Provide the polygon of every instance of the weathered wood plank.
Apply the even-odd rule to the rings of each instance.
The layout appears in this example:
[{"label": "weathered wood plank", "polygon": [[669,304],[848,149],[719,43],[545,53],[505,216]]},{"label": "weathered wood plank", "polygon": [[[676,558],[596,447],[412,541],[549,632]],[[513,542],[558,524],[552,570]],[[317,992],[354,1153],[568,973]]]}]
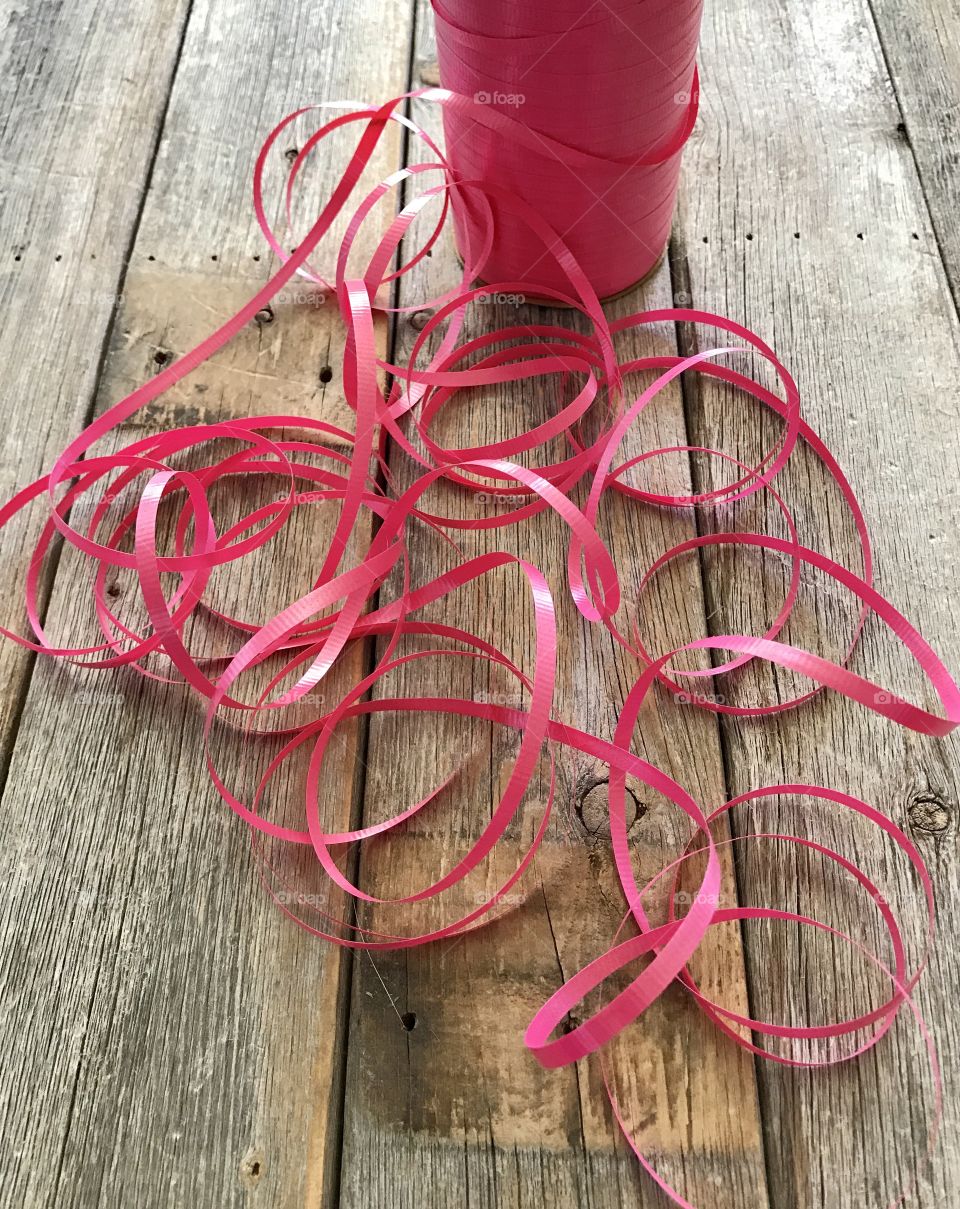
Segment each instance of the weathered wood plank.
[{"label": "weathered wood plank", "polygon": [[[3,366],[6,423],[0,478],[2,499],[41,474],[88,414],[118,290],[155,151],[188,4],[186,0],[162,0],[146,6],[110,0],[102,4],[56,5],[20,3],[5,6],[0,52],[0,160],[4,182],[0,198],[0,362]],[[38,513],[14,520],[2,533],[3,582],[0,586],[0,620],[8,627],[20,627],[24,621],[20,582],[43,517]],[[0,763],[5,769],[33,658],[16,645],[0,643],[0,681],[10,686],[0,702]]]},{"label": "weathered wood plank", "polygon": [[[957,321],[910,151],[900,134],[885,65],[865,7],[820,3],[794,8],[762,2],[707,9],[703,39],[705,92],[702,122],[688,150],[680,230],[694,304],[735,316],[767,337],[798,376],[807,415],[852,477],[875,535],[879,587],[917,623],[954,669],[960,666],[960,646],[952,613],[957,565]],[[724,725],[731,792],[781,781],[834,785],[875,803],[908,828],[928,859],[938,890],[941,944],[922,984],[919,1004],[934,1027],[946,1076],[947,1120],[932,1171],[923,1168],[916,1205],[949,1204],[958,1178],[958,1032],[954,1005],[960,971],[952,938],[958,923],[956,855],[957,745],[911,735],[830,694],[773,722]],[[888,1204],[910,1181],[923,1156],[932,1097],[919,1037],[906,1018],[874,1055],[821,1076],[765,1064],[760,1068],[771,1199],[778,1206]],[[851,1014],[890,990],[855,951],[787,929],[757,925],[747,936],[753,1010],[763,1018],[798,1023]],[[737,853],[740,888],[750,902],[809,911],[890,955],[875,908],[831,867],[769,842]],[[854,857],[902,916],[914,958],[922,929],[922,897],[909,870],[873,830],[834,810],[781,800],[742,813],[737,831],[783,831],[815,835]],[[713,632],[761,632],[782,599],[783,576],[777,560],[736,556],[706,560]],[[857,566],[846,509],[810,458],[801,454],[781,485],[807,542]],[[744,401],[707,385],[691,395],[693,438],[751,461],[776,438],[778,426]],[[836,656],[842,652],[853,612],[841,590],[810,574],[786,640]],[[871,623],[852,666],[895,691],[934,704],[905,652]],[[786,699],[801,683],[786,675],[750,668],[716,685],[735,702]],[[782,531],[774,510],[751,504],[731,518],[743,527]],[[699,481],[715,482],[716,466],[703,463]]]},{"label": "weathered wood plank", "polygon": [[[284,922],[253,888],[237,829],[212,794],[200,765],[197,712],[185,703],[175,730],[147,725],[176,695],[42,667],[28,704],[7,807],[13,871],[4,924],[5,1021],[19,1041],[3,1122],[4,1199],[12,1203],[237,1204],[258,1187],[274,1204],[323,1202],[332,1193],[338,1094],[333,1028],[344,966]],[[880,537],[880,583],[956,661],[946,609],[956,565],[956,455],[928,437],[955,420],[955,320],[876,47],[840,27],[833,46],[822,33],[844,19],[822,6],[786,17],[786,48],[754,50],[743,14],[728,14],[705,37],[706,73],[741,139],[722,146],[710,115],[688,160],[688,205],[680,239],[696,301],[753,322],[798,369],[810,413],[861,484],[870,517],[886,513],[895,481],[934,525]],[[360,963],[355,979],[344,1196],[346,1204],[615,1204],[646,1196],[608,1118],[594,1071],[542,1073],[521,1054],[519,1034],[543,994],[607,942],[620,912],[599,823],[602,771],[567,762],[556,823],[523,907],[489,932],[446,947]],[[384,47],[377,80],[353,77],[323,12],[300,16],[268,55],[258,40],[260,13],[233,8],[195,14],[156,177],[125,286],[99,403],[113,400],[228,313],[262,275],[243,170],[265,122],[305,95],[374,94],[402,84],[402,17],[353,13],[337,38]],[[9,485],[38,473],[78,422],[92,391],[127,241],[107,250],[106,230],[132,229],[140,199],[104,188],[112,229],[83,180],[85,210],[37,178],[33,242],[12,249],[5,316],[35,315],[7,332],[11,354],[37,340],[15,393],[40,416]],[[846,1172],[840,1203],[858,1205],[898,1190],[924,1142],[919,1089],[904,1137],[890,1118],[922,1075],[908,1028],[872,1062],[813,1081],[764,1068],[773,1205],[823,1204],[830,1172]],[[731,788],[807,775],[891,804],[936,863],[944,935],[955,925],[955,748],[901,735],[831,698],[774,724],[724,727]],[[658,1091],[658,1116],[645,1138],[694,1198],[714,1176],[731,1183],[730,1204],[756,1204],[763,1197],[751,1069],[717,1045],[683,1001],[673,1000],[622,1070],[643,1080],[628,1096],[638,1116],[650,1112],[651,1090],[673,1074],[681,1105]],[[481,762],[409,837],[373,849],[363,868],[371,883],[409,889],[429,850],[440,862],[476,829],[476,809],[514,751],[506,736],[440,725],[426,743],[404,723],[376,721],[366,813],[435,784],[438,752],[478,749]],[[337,363],[337,330],[306,306],[280,305],[275,322],[242,339],[146,418],[149,425],[282,407],[337,414],[333,389],[318,399],[317,367]],[[755,1009],[780,1019],[814,996],[862,1005],[872,984],[849,955],[759,930],[750,940]],[[675,757],[672,770],[707,802],[724,796],[714,728],[660,700],[644,719],[644,754]],[[850,889],[791,855],[758,851],[740,862],[740,885],[763,901],[828,902],[838,923],[862,920]],[[564,639],[578,650],[559,695],[562,707],[602,728],[630,673],[613,649],[583,649],[578,621],[564,614]],[[956,1028],[946,1012],[957,969],[942,953],[928,976],[923,1004],[939,1028],[948,1081],[947,1146],[921,1204],[943,1203],[956,1177]],[[706,560],[712,629],[756,626],[780,585],[771,566],[756,580],[744,560]],[[627,506],[606,517],[620,566],[640,563],[690,530],[682,521]],[[709,390],[696,393],[695,436],[749,454],[758,427],[747,407]],[[814,469],[802,461],[788,483],[807,533],[829,533],[834,550],[847,550],[848,527]],[[646,607],[652,633],[671,616],[679,634],[702,633],[705,619],[693,567],[662,582]],[[476,592],[463,611],[497,637],[530,621],[519,584],[503,579]],[[898,904],[914,889],[870,833],[819,817],[812,827],[852,846]],[[802,642],[825,632],[836,650],[846,614],[828,593],[808,592],[791,636]],[[82,10],[66,15],[83,34],[50,49],[109,63],[117,26]],[[661,804],[639,796],[638,859],[653,863],[681,834]],[[270,568],[279,604],[323,543],[324,521]],[[858,661],[904,692],[916,687],[901,656],[871,633]],[[81,245],[32,277],[20,271],[30,250],[75,220]],[[133,120],[127,92],[111,153],[145,166],[151,142]],[[540,523],[524,532],[562,596],[562,534]],[[177,24],[159,8],[156,34],[131,39],[158,72],[176,45]],[[329,774],[332,818],[349,815],[353,734]],[[894,56],[890,59],[949,269],[952,254]],[[743,182],[807,172],[817,189],[763,200]],[[30,375],[44,333],[71,332],[77,355]],[[100,133],[60,147],[106,146],[116,132],[95,107],[76,113]],[[50,283],[63,264],[87,310],[75,316]],[[453,691],[513,694],[512,684],[463,673]],[[68,559],[61,571],[67,614],[80,614],[77,570]],[[661,439],[683,437],[677,398],[656,417]],[[749,586],[740,615],[720,576],[736,570]],[[713,969],[733,971],[732,996],[742,995],[736,944]],[[744,674],[734,692],[763,695],[771,681]],[[23,25],[9,52],[29,56],[34,27]],[[405,1033],[379,978],[404,1012],[417,1013],[416,1028]],[[440,568],[436,548],[418,534],[418,562]],[[745,819],[797,828],[793,810]],[[88,733],[123,737],[124,762]],[[438,257],[415,291],[449,275]],[[228,599],[249,602],[250,581],[229,584]],[[528,641],[518,631],[512,654],[528,665]],[[60,767],[58,752],[77,749],[77,767]],[[863,752],[882,752],[880,766],[863,771]],[[513,843],[529,838],[534,801]],[[648,296],[660,302],[669,291],[663,275]],[[772,104],[771,76],[790,100]],[[31,148],[56,145],[45,126]],[[408,760],[398,791],[395,752]],[[902,442],[924,451],[905,465]],[[76,397],[75,414],[48,401]],[[450,492],[444,506],[476,508]],[[583,704],[585,683],[605,688]],[[497,399],[499,420],[517,399]]]},{"label": "weathered wood plank", "polygon": [[960,204],[960,28],[960,11],[955,0],[915,0],[893,3],[888,0],[870,0],[872,10],[904,123],[897,128],[912,148],[936,236],[955,298],[960,297],[960,235],[955,218]]},{"label": "weathered wood plank", "polygon": [[[259,886],[245,833],[210,785],[200,745],[201,709],[183,693],[122,674],[105,679],[40,661],[27,700],[4,806],[8,893],[4,896],[0,951],[8,1055],[1,1124],[2,1201],[12,1205],[232,1206],[259,1200],[272,1206],[331,1204],[337,1183],[342,1069],[336,1040],[348,964],[340,951],[311,939],[287,921]],[[125,282],[96,406],[109,405],[227,317],[268,274],[269,261],[250,209],[249,180],[258,143],[271,123],[305,97],[353,97],[403,88],[410,19],[401,6],[278,4],[268,18],[254,0],[194,4],[158,158]],[[276,304],[272,323],[253,324],[214,360],[125,427],[124,440],[162,425],[280,410],[345,421],[348,413],[338,387],[344,334],[332,310],[287,297]],[[225,575],[219,599],[248,617],[264,618],[309,587],[330,531],[333,509],[309,507],[246,568]],[[51,602],[51,632],[91,633],[86,571],[66,552]],[[346,728],[327,768],[329,820],[345,825],[354,801],[357,732]],[[273,745],[244,750],[229,733],[217,736],[217,758],[245,788]],[[300,785],[293,774],[280,785],[275,809],[295,811]],[[399,139],[386,140],[375,168],[377,179],[399,161]],[[135,612],[135,587],[120,575],[113,589],[118,607]],[[203,652],[223,648],[223,634],[198,627],[192,638]],[[309,873],[292,862],[281,869],[310,890]],[[305,199],[306,213],[325,186],[321,170]],[[124,44],[117,44],[112,70],[125,71]],[[227,489],[220,498],[226,516],[238,504]],[[363,654],[357,650],[345,672],[357,676]]]},{"label": "weathered wood plank", "polygon": [[[544,1073],[522,1047],[522,1034],[534,1011],[562,979],[609,946],[624,909],[612,865],[605,805],[606,768],[565,755],[560,761],[556,813],[534,869],[516,888],[512,914],[478,934],[399,953],[357,958],[354,974],[344,1131],[343,1209],[399,1209],[456,1204],[480,1206],[659,1204],[612,1121],[596,1065]],[[767,1203],[751,1061],[718,1037],[680,995],[674,995],[617,1047],[614,1058],[626,1113],[649,1152],[694,1203],[750,1207]],[[369,893],[407,894],[454,863],[495,805],[517,746],[513,736],[448,718],[379,716],[371,724],[365,803],[367,823],[422,795],[466,760],[459,782],[401,835],[369,845],[361,857],[362,884]],[[638,671],[605,634],[584,624],[570,603],[565,580],[565,535],[560,524],[544,516],[516,528],[460,537],[466,555],[496,548],[522,552],[547,573],[557,600],[561,629],[556,715],[610,736],[621,700]],[[723,780],[716,723],[656,696],[643,712],[635,748],[679,776],[702,801],[721,801]],[[500,645],[529,673],[532,669],[532,608],[520,576],[504,572],[465,590],[428,616],[463,626]],[[463,913],[500,884],[532,836],[548,793],[544,769],[496,856],[461,888],[425,910],[381,908],[366,917],[374,926],[407,931]],[[464,395],[436,425],[437,437],[455,446],[489,440],[546,418],[551,406],[547,390],[525,388]],[[691,531],[691,518],[613,500],[601,520],[630,596],[642,567]],[[519,688],[483,665],[453,660],[451,666],[421,662],[381,683],[384,695],[440,692],[514,702]],[[688,562],[656,585],[642,608],[643,631],[658,645],[704,630],[698,568]],[[632,832],[640,869],[653,873],[681,843],[686,830],[666,804],[643,786],[631,782],[637,817]],[[683,443],[683,419],[679,391],[660,402],[623,456],[645,447]],[[404,300],[431,297],[454,280],[453,250],[448,242],[404,288]],[[743,990],[742,962],[735,935],[712,947],[706,966],[735,1000]],[[430,534],[417,527],[410,532],[416,583],[448,567],[452,555]],[[470,332],[519,321],[544,322],[544,310],[478,305]],[[438,512],[474,516],[498,504],[451,489],[430,494]],[[616,304],[618,313],[669,303],[669,272],[664,268],[646,290]],[[672,330],[627,340],[623,351],[675,350]],[[678,460],[664,472],[683,491],[688,468]],[[431,47],[422,37],[417,60],[429,80]],[[408,322],[398,334],[401,356],[417,332]],[[430,35],[429,6],[422,4],[418,28]],[[408,482],[410,467],[397,460],[398,482]],[[436,115],[417,112],[435,130]]]}]

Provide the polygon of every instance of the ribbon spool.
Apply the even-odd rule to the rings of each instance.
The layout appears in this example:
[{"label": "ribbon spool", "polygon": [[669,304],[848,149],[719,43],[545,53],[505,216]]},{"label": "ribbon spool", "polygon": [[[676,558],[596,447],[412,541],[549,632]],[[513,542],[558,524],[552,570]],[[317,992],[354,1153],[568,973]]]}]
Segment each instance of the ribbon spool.
[{"label": "ribbon spool", "polygon": [[[646,277],[658,264],[668,241],[678,187],[682,148],[695,121],[698,96],[696,59],[703,0],[617,0],[587,8],[580,0],[520,5],[503,0],[433,0],[442,86],[475,102],[477,117],[456,108],[443,111],[446,153],[455,175],[462,180],[494,180],[534,207],[563,239],[601,299],[620,294]],[[553,257],[541,246],[532,246],[529,232],[493,205],[496,239],[482,271],[486,282],[521,281],[558,291],[569,283]],[[468,264],[483,242],[485,221],[465,197],[454,203],[455,236],[460,254]],[[526,125],[539,149],[507,139],[483,121],[488,106]]]}]

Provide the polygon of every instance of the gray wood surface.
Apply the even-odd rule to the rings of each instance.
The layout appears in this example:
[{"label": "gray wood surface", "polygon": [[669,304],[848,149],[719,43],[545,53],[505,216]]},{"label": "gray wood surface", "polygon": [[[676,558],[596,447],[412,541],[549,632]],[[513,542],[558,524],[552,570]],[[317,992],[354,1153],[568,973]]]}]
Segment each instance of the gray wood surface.
[{"label": "gray wood surface", "polygon": [[955,0],[872,0],[871,7],[901,118],[896,131],[910,145],[917,167],[934,231],[955,299],[960,293],[960,233],[956,219],[960,198],[958,131],[960,124],[960,11]]},{"label": "gray wood surface", "polygon": [[[960,654],[950,603],[956,600],[958,474],[957,318],[910,147],[901,137],[884,61],[865,8],[822,6],[789,12],[762,2],[751,6],[713,6],[704,24],[705,112],[687,157],[677,239],[695,304],[738,317],[771,340],[799,379],[806,415],[841,462],[857,491],[875,539],[878,585],[955,667]],[[759,725],[728,722],[723,728],[730,793],[777,781],[836,785],[887,810],[917,841],[937,883],[940,941],[918,999],[935,1030],[946,1079],[947,1118],[935,1163],[922,1169],[916,1205],[945,1205],[954,1200],[960,1162],[957,1144],[957,1022],[949,1004],[958,978],[956,838],[957,742],[933,740],[901,730],[835,695]],[[933,1101],[919,1036],[905,1019],[881,1047],[856,1064],[812,1076],[767,1063],[758,1067],[772,1204],[852,1206],[888,1203],[911,1181]],[[751,1002],[760,1017],[799,1023],[880,1003],[884,988],[856,952],[783,928],[758,925],[747,933]],[[766,905],[818,906],[814,913],[889,953],[879,918],[835,871],[788,847],[756,844],[739,854],[739,884],[747,900]],[[788,799],[759,805],[734,821],[739,831],[782,830],[815,835],[854,856],[909,924],[910,952],[919,953],[923,898],[908,866],[870,829],[829,809]],[[713,632],[749,632],[766,623],[783,599],[783,568],[776,558],[705,559]],[[799,455],[783,477],[783,488],[807,543],[857,566],[848,513],[811,458]],[[721,390],[691,391],[692,431],[698,442],[753,460],[775,440],[779,425]],[[841,654],[853,618],[849,602],[827,580],[811,573],[786,638],[823,653]],[[852,667],[913,700],[935,703],[905,651],[876,622],[869,624]],[[735,682],[734,701],[785,699],[801,682],[787,675],[747,667]],[[757,505],[720,516],[720,525],[779,530],[775,509]],[[710,483],[717,467],[704,463],[700,481]]]},{"label": "gray wood surface", "polygon": [[[3,187],[0,193],[0,359],[8,417],[0,476],[2,499],[41,475],[88,415],[132,237],[148,183],[179,51],[188,0],[160,0],[147,6],[109,0],[102,4],[55,5],[22,3],[3,6],[0,69],[3,120],[0,136]],[[41,511],[16,519],[3,534],[5,572],[0,589],[0,621],[9,628],[20,624],[23,605],[19,588],[28,555],[44,520]],[[0,682],[10,686],[0,702],[0,765],[6,768],[33,657],[11,642],[0,643]]]},{"label": "gray wood surface", "polygon": [[[336,1197],[343,1051],[337,1040],[346,958],[290,925],[261,887],[247,838],[209,783],[201,746],[202,710],[181,690],[148,684],[134,674],[96,679],[92,673],[39,661],[28,694],[5,796],[6,885],[0,947],[9,1066],[3,1085],[4,1205],[212,1206],[328,1204]],[[272,269],[249,202],[255,152],[270,125],[306,97],[354,96],[369,89],[401,91],[406,77],[408,14],[367,4],[339,14],[330,6],[275,4],[268,25],[261,4],[193,4],[160,144],[126,273],[113,288],[122,296],[95,402],[100,410],[118,399],[236,310]],[[309,305],[290,293],[268,325],[251,324],[223,353],[126,426],[124,441],[161,426],[278,409],[350,423],[337,382],[321,382],[321,369],[341,364],[343,334],[332,309]],[[308,586],[329,537],[332,510],[306,508],[280,553],[225,578],[222,600],[248,616],[265,618]],[[51,606],[51,632],[78,632],[91,624],[86,571],[69,554],[62,560]],[[326,771],[331,823],[347,826],[353,803],[357,736],[347,727]],[[256,771],[236,761],[240,743],[225,736],[216,750],[238,781]],[[399,139],[392,138],[376,164],[376,180],[399,161]],[[116,43],[102,76],[124,66],[125,49]],[[103,191],[109,196],[127,186],[108,166]],[[121,606],[136,588],[122,574],[114,585]],[[49,462],[66,426],[35,459]],[[356,679],[363,655],[357,649],[344,673]],[[320,171],[306,201],[315,206],[324,182]],[[194,635],[211,652],[221,634]],[[114,234],[102,231],[103,251],[114,248]]]},{"label": "gray wood surface", "polygon": [[[208,782],[200,744],[201,709],[183,690],[39,662],[1,645],[5,893],[0,921],[0,991],[7,1042],[0,1102],[0,1205],[481,1207],[661,1205],[612,1122],[595,1065],[544,1073],[521,1047],[522,1029],[546,994],[608,944],[622,912],[604,824],[606,770],[565,756],[551,832],[510,916],[479,935],[399,954],[347,957],[291,926],[261,889],[245,833]],[[956,238],[956,38],[948,0],[817,5],[796,11],[717,0],[704,18],[704,113],[689,145],[670,261],[615,313],[692,300],[750,325],[772,342],[799,379],[806,413],[848,470],[876,537],[879,585],[960,668],[953,617],[958,541]],[[258,142],[281,114],[309,99],[383,97],[434,78],[428,6],[203,0],[137,5],[12,6],[5,12],[0,342],[8,421],[0,486],[4,493],[42,472],[91,408],[104,409],[236,310],[273,267],[251,213],[249,176]],[[688,1198],[704,1209],[886,1205],[923,1155],[931,1095],[918,1038],[906,1020],[873,1056],[824,1076],[748,1061],[674,992],[613,1053],[622,1103],[649,1153]],[[764,723],[723,722],[653,695],[634,744],[710,804],[756,784],[799,779],[836,785],[890,810],[919,843],[937,881],[941,942],[920,994],[947,1072],[945,1136],[912,1204],[949,1205],[960,1177],[956,926],[957,745],[910,736],[831,695]],[[514,736],[465,722],[383,716],[343,732],[325,771],[329,822],[373,821],[426,791],[470,754],[459,782],[400,836],[367,847],[358,866],[366,890],[397,895],[449,865],[493,805],[516,748]],[[337,383],[344,334],[335,314],[296,292],[127,428],[123,439],[167,425],[279,410],[349,422]],[[797,1023],[872,1004],[885,989],[854,954],[784,928],[718,929],[697,969],[722,1002]],[[782,600],[782,564],[743,556],[680,560],[647,593],[640,624],[656,648],[703,633],[762,627]],[[557,715],[608,735],[635,670],[612,643],[586,628],[565,598],[562,529],[541,518],[464,545],[532,551],[558,595],[562,642]],[[726,852],[728,892],[744,901],[809,910],[887,950],[871,915],[835,872],[784,847],[758,844]],[[722,389],[689,382],[656,405],[631,447],[697,440],[750,459],[776,439],[777,425]],[[739,814],[733,831],[805,828],[855,856],[891,898],[917,952],[923,903],[902,859],[848,818],[787,800]],[[307,507],[277,554],[223,575],[222,602],[264,618],[308,583],[334,513]],[[506,652],[530,671],[530,605],[519,576],[500,571],[431,614],[512,644]],[[713,519],[612,502],[601,527],[625,576]],[[810,458],[799,455],[783,482],[805,539],[856,566],[848,517]],[[516,861],[544,806],[543,774],[498,853],[461,891],[429,910],[367,913],[367,921],[414,926],[472,902]],[[788,637],[837,655],[852,622],[849,602],[811,575]],[[450,442],[495,435],[522,403],[524,424],[548,407],[543,393],[510,389],[483,409],[460,406],[436,426]],[[669,806],[631,781],[638,867],[653,870],[686,836]],[[919,701],[929,698],[903,652],[872,624],[852,666]],[[91,626],[84,570],[69,552],[56,567],[49,617],[54,634]],[[482,666],[451,662],[407,674],[439,691],[513,698],[516,686]],[[41,510],[4,538],[0,621],[21,623],[16,564]],[[797,689],[790,677],[749,668],[715,686],[736,701],[771,700]],[[449,239],[401,289],[404,303],[450,284],[455,264]],[[716,464],[675,460],[654,471],[678,490],[715,483]],[[438,574],[450,553],[423,529],[412,541],[417,575]],[[239,783],[252,785],[257,767],[227,732],[214,750]],[[777,515],[758,502],[720,515],[721,526],[777,527]],[[476,307],[475,329],[542,310]],[[624,347],[673,351],[676,332],[664,327]],[[438,511],[497,506],[438,489]],[[322,198],[327,159],[311,174],[301,214]],[[393,136],[369,175],[378,180],[402,155]],[[309,864],[282,863],[281,872],[310,891]],[[131,581],[118,575],[115,599],[135,615]],[[222,635],[198,626],[191,639],[211,652]],[[395,347],[409,350],[414,328],[401,319]],[[367,654],[357,648],[342,671],[355,677]],[[296,799],[296,768],[277,793]],[[224,515],[242,503],[225,490]]]},{"label": "gray wood surface", "polygon": [[[625,1146],[607,1105],[598,1064],[583,1062],[577,1070],[543,1071],[522,1045],[523,1034],[537,1005],[565,978],[608,947],[623,915],[604,814],[608,769],[584,757],[561,759],[554,818],[531,875],[515,888],[524,901],[488,931],[423,948],[356,960],[350,1024],[342,1203],[352,1209],[436,1205],[655,1204],[658,1199]],[[691,1202],[729,1206],[766,1204],[752,1063],[716,1035],[679,992],[619,1046],[622,1105],[650,1153]],[[515,736],[454,719],[385,716],[373,716],[367,758],[365,823],[374,823],[394,808],[397,752],[404,753],[403,793],[416,801],[471,754],[460,783],[404,834],[369,847],[360,862],[366,891],[383,895],[405,894],[452,865],[496,805],[516,749]],[[620,702],[637,673],[602,628],[590,626],[575,610],[566,585],[564,526],[550,514],[518,526],[457,536],[466,556],[503,548],[532,559],[549,577],[561,625],[556,715],[610,738]],[[685,778],[702,800],[722,800],[722,770],[715,719],[652,697],[637,726],[636,751]],[[481,580],[426,615],[432,620],[465,625],[497,644],[529,675],[533,669],[532,607],[524,579],[510,570]],[[529,842],[548,793],[545,767],[502,851],[430,912],[378,910],[372,926],[410,930],[421,920],[454,918],[506,876]],[[627,577],[693,532],[692,516],[642,509],[618,499],[603,513],[603,531]],[[412,665],[383,682],[383,691],[513,699],[519,687],[468,660]],[[645,607],[657,644],[705,631],[697,564],[688,560],[653,586]],[[632,833],[639,867],[652,876],[665,850],[682,845],[685,830],[672,805],[631,779],[638,814]],[[435,437],[454,447],[495,440],[521,393],[511,386],[482,408],[465,395],[435,427]],[[678,389],[656,407],[624,448],[624,460],[646,448],[684,443],[682,400]],[[417,583],[450,568],[452,552],[427,531],[415,529],[411,545]],[[403,300],[434,297],[450,281],[449,247],[403,288]],[[545,321],[541,308],[483,305],[473,308],[472,329]],[[731,999],[745,1001],[737,939],[728,935],[712,954]],[[430,494],[437,513],[476,516],[499,505],[450,487]],[[623,357],[676,350],[673,327],[624,339]],[[546,420],[552,403],[542,387],[522,392],[525,424]],[[670,273],[664,265],[644,293],[649,306],[670,306]],[[429,5],[421,4],[417,68],[431,64]],[[684,462],[662,467],[678,491],[690,491]],[[398,356],[409,352],[418,329],[407,321],[400,330]],[[437,131],[437,114],[420,105],[416,117]],[[411,478],[409,459],[396,459],[400,485]],[[635,294],[615,305],[619,315],[635,310]],[[570,324],[573,317],[555,310],[550,318]]]}]

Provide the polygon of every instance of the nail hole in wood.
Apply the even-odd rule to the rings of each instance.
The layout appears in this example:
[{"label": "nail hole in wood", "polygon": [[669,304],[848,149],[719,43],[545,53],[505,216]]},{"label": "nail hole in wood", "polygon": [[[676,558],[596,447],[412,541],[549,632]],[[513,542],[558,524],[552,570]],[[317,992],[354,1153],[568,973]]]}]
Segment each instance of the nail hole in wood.
[{"label": "nail hole in wood", "polygon": [[243,1183],[249,1188],[255,1187],[265,1173],[266,1163],[265,1158],[260,1150],[252,1148],[243,1156],[240,1162],[240,1176]]},{"label": "nail hole in wood", "polygon": [[794,233],[794,238],[796,239],[800,239],[800,232],[798,231]]},{"label": "nail hole in wood", "polygon": [[863,241],[864,237],[863,233],[861,232],[862,233],[857,233],[857,239],[861,241]]},{"label": "nail hole in wood", "polygon": [[748,241],[752,241],[754,237],[752,233],[747,233],[746,238]]},{"label": "nail hole in wood", "polygon": [[158,367],[163,367],[168,363],[172,356],[170,352],[160,349],[155,352],[153,359],[155,363]]},{"label": "nail hole in wood", "polygon": [[413,1031],[417,1024],[417,1015],[413,1012],[405,1012],[400,1017],[403,1029],[407,1032]]},{"label": "nail hole in wood", "polygon": [[295,147],[290,147],[284,153],[285,157],[290,163],[294,162],[299,154],[299,149]]},{"label": "nail hole in wood", "polygon": [[218,260],[218,256],[215,254],[211,254],[210,260],[215,262]]},{"label": "nail hole in wood", "polygon": [[331,366],[323,366],[319,372],[319,378],[320,382],[325,384],[330,382],[333,377],[333,372]]},{"label": "nail hole in wood", "polygon": [[430,317],[430,312],[426,310],[414,312],[410,317],[409,322],[414,329],[420,331],[425,327]]},{"label": "nail hole in wood", "polygon": [[256,312],[254,317],[255,321],[261,325],[266,325],[274,322],[275,314],[269,305],[262,308]]}]

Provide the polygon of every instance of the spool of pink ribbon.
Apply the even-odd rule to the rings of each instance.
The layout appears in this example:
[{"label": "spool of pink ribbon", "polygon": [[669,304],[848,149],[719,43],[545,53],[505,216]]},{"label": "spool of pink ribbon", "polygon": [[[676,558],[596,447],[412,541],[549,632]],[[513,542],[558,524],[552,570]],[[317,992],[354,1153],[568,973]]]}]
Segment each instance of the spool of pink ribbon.
[{"label": "spool of pink ribbon", "polygon": [[[535,207],[566,243],[601,299],[615,295],[642,281],[658,263],[668,240],[675,206],[683,146],[693,126],[697,108],[696,56],[703,0],[614,0],[591,6],[572,0],[513,5],[505,0],[433,0],[441,81],[445,88],[473,100],[478,112],[488,106],[522,122],[535,138],[522,145],[484,123],[483,115],[448,108],[444,113],[446,155],[461,180],[494,180]],[[493,203],[496,238],[482,274],[489,283],[520,281],[564,290],[569,281],[555,259]],[[467,263],[483,243],[485,221],[468,199],[454,211],[458,249]]]}]

